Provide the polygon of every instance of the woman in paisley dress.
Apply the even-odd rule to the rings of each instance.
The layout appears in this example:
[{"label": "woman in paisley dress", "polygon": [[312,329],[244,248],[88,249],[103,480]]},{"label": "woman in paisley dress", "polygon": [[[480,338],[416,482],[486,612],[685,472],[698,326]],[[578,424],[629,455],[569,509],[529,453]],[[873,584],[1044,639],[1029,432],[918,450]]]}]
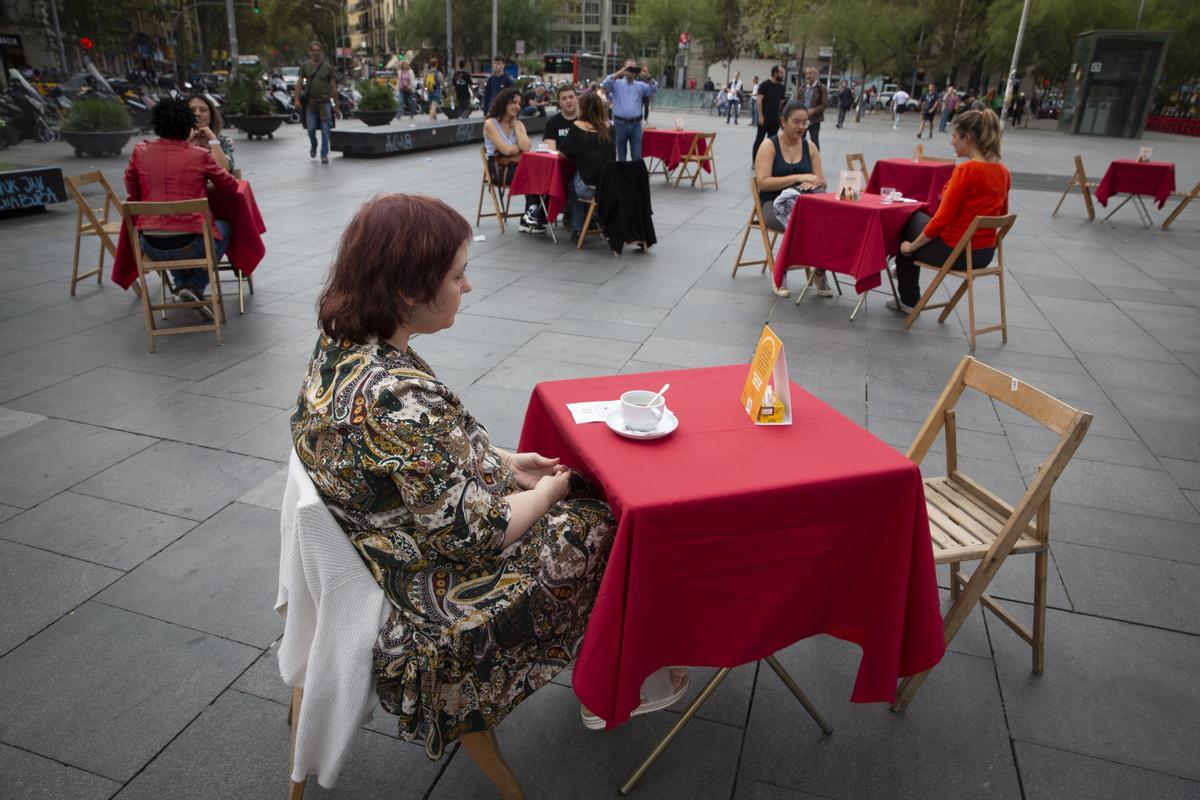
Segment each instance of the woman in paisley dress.
[{"label": "woman in paisley dress", "polygon": [[316,487],[385,592],[393,607],[373,649],[376,686],[383,708],[398,716],[403,739],[423,739],[428,757],[439,759],[449,744],[467,734],[490,731],[529,694],[545,684],[577,654],[617,527],[608,506],[588,489],[588,482],[553,459],[534,453],[510,453],[496,447],[459,398],[409,346],[409,338],[449,327],[470,284],[464,272],[471,230],[466,220],[442,201],[414,195],[382,195],[364,205],[346,229],[319,305],[321,330],[291,422],[294,446]]}]

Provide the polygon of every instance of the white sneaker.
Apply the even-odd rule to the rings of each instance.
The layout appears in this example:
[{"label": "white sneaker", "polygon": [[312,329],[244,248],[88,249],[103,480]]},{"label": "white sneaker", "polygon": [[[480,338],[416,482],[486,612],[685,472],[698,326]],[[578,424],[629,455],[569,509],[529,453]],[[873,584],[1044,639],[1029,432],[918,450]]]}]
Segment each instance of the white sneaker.
[{"label": "white sneaker", "polygon": [[772,285],[773,293],[779,297],[785,298],[790,297],[790,292],[786,284],[778,286]]},{"label": "white sneaker", "polygon": [[886,302],[886,306],[890,309],[897,311],[901,313],[908,314],[913,311],[913,307],[906,304],[902,301],[898,301],[895,299],[891,299]]}]

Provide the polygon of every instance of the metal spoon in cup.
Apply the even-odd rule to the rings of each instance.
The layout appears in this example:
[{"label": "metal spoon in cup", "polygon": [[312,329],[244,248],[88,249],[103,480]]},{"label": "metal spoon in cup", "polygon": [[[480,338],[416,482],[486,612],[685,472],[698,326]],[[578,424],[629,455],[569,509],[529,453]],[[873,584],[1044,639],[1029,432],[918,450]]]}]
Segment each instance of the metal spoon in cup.
[{"label": "metal spoon in cup", "polygon": [[646,407],[651,407],[657,399],[663,395],[669,388],[671,384],[667,383],[649,400],[645,404]]}]

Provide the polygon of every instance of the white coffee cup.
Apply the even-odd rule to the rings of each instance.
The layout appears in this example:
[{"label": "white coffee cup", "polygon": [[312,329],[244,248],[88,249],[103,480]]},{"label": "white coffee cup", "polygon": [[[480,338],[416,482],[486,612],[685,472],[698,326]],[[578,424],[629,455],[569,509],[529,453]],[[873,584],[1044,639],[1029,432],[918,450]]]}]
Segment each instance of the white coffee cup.
[{"label": "white coffee cup", "polygon": [[[655,397],[656,392],[644,390],[632,390],[622,394],[620,398],[620,405],[621,415],[625,425],[632,430],[646,432],[655,430],[659,426],[665,411],[665,399],[661,396]],[[652,398],[656,398],[650,406],[646,405]]]}]

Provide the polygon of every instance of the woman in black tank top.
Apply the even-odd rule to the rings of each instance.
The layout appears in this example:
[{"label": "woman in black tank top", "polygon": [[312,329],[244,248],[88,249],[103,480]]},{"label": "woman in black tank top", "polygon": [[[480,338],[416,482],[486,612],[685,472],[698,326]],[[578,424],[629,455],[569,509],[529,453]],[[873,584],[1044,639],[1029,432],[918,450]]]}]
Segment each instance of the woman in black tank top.
[{"label": "woman in black tank top", "polygon": [[[772,202],[784,189],[817,190],[824,189],[826,185],[818,148],[803,137],[808,125],[808,112],[802,101],[793,99],[784,107],[780,132],[766,140],[759,149],[755,161],[755,176],[763,209],[764,220],[768,226],[781,231],[783,227],[774,215]],[[818,270],[819,277],[814,283],[820,296],[833,296],[825,287],[823,272]],[[776,296],[787,297],[790,293],[785,285],[772,286]]]}]

